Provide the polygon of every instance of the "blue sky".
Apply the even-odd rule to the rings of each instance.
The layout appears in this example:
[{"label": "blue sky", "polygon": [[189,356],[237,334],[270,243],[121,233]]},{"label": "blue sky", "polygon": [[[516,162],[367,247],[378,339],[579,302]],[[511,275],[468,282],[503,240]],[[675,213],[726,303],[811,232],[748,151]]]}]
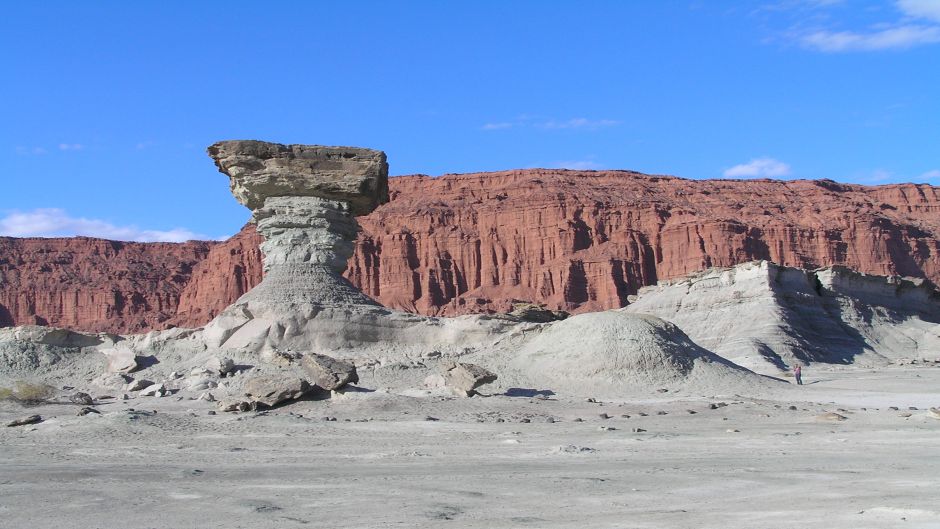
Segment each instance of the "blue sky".
[{"label": "blue sky", "polygon": [[43,236],[82,234],[129,240],[171,240],[224,237],[238,231],[250,214],[229,195],[226,177],[216,171],[204,148],[220,139],[259,139],[278,142],[365,146],[387,151],[392,174],[437,174],[533,167],[628,169],[693,178],[735,177],[822,178],[869,184],[910,181],[940,184],[940,0],[858,1],[844,0],[688,1],[245,2],[232,1],[22,2],[5,4],[0,27],[0,235]]}]

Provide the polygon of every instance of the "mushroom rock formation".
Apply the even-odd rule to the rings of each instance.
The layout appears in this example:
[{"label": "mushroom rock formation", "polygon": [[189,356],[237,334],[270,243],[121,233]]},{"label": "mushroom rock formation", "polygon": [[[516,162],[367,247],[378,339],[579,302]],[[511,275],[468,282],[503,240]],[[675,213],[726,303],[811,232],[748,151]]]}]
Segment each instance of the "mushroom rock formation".
[{"label": "mushroom rock formation", "polygon": [[263,239],[261,246],[265,273],[263,280],[207,325],[205,335],[210,345],[261,350],[291,342],[289,338],[315,335],[324,330],[308,328],[307,322],[318,318],[324,322],[355,320],[360,316],[389,314],[387,310],[355,288],[341,275],[353,251],[358,228],[354,215],[367,213],[388,199],[387,184],[388,166],[384,152],[364,148],[284,145],[255,141],[223,141],[210,146],[208,150],[220,171],[229,176],[233,195],[241,203],[252,210],[253,219]]}]

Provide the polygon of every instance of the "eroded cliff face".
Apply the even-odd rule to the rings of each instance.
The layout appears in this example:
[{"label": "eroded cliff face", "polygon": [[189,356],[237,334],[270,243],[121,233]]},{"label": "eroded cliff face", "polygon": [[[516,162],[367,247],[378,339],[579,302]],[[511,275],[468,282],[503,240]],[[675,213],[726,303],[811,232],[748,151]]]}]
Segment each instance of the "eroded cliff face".
[{"label": "eroded cliff face", "polygon": [[839,264],[867,273],[940,279],[940,189],[927,185],[856,186],[827,181],[691,180],[618,171],[533,170],[430,177],[414,176],[395,178],[390,183],[392,201],[360,220],[363,231],[346,273],[353,283],[387,306],[429,314],[453,314],[507,308],[510,298],[541,301],[553,308],[581,312],[621,307],[639,287],[711,267],[728,266],[759,259],[807,269]]},{"label": "eroded cliff face", "polygon": [[[344,276],[370,296],[391,308],[439,316],[508,309],[511,299],[539,301],[554,309],[582,312],[620,307],[641,287],[710,267],[728,266],[759,259],[802,268],[842,265],[869,274],[926,277],[940,283],[940,187],[906,184],[873,187],[839,184],[831,181],[689,180],[620,171],[573,171],[536,169],[438,177],[408,176],[389,179],[391,201],[357,220],[362,228]],[[225,243],[137,244],[81,239],[0,239],[0,325],[41,322],[80,330],[139,331],[155,328],[202,325],[261,280],[260,236],[249,226]],[[119,245],[104,258],[94,251]]]}]

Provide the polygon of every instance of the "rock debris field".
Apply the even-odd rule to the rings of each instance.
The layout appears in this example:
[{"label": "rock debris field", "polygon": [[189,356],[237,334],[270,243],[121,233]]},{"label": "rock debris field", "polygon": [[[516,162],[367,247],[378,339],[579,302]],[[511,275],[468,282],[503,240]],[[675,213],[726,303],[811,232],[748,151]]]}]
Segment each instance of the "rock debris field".
[{"label": "rock debris field", "polygon": [[[370,149],[226,141],[208,148],[236,198],[250,209],[262,240],[264,279],[202,327],[123,336],[25,325],[0,332],[0,527],[245,527],[430,527],[637,528],[940,527],[940,508],[936,503],[940,440],[940,295],[930,281],[865,275],[845,268],[799,270],[761,261],[713,269],[644,289],[623,309],[573,315],[520,301],[510,313],[439,318],[394,311],[365,296],[343,276],[358,231],[357,219],[388,199],[386,154]],[[803,386],[794,385],[791,372],[803,365]]]}]

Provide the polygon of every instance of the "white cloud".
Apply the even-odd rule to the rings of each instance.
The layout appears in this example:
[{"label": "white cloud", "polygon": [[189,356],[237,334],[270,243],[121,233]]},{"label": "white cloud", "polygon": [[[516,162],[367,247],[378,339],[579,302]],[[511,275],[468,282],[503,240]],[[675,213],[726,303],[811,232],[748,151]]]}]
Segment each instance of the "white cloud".
[{"label": "white cloud", "polygon": [[209,238],[180,227],[166,231],[158,230],[144,230],[134,226],[117,226],[102,220],[69,216],[65,210],[56,208],[41,208],[26,212],[15,211],[0,219],[0,236],[19,237],[60,237],[83,236],[126,241],[151,242],[182,242],[188,240],[205,240]]},{"label": "white cloud", "polygon": [[59,149],[64,151],[75,150],[82,150],[84,146],[76,143],[72,144],[64,143],[60,143],[58,146]]},{"label": "white cloud", "polygon": [[594,129],[613,126],[620,124],[620,121],[612,120],[608,119],[592,120],[585,118],[575,118],[561,121],[553,120],[548,120],[537,125],[547,129]]},{"label": "white cloud", "polygon": [[934,170],[928,171],[920,175],[919,179],[928,180],[936,179],[940,179],[940,169],[936,169]]},{"label": "white cloud", "polygon": [[804,46],[821,51],[830,53],[860,51],[870,51],[900,49],[907,49],[915,46],[940,42],[940,26],[908,25],[895,27],[865,33],[850,31],[842,31],[836,32],[825,30],[816,31],[802,36],[800,40]]},{"label": "white cloud", "polygon": [[32,147],[32,148],[21,146],[16,147],[17,155],[42,155],[47,153],[46,149],[39,147]]},{"label": "white cloud", "polygon": [[897,7],[908,16],[929,19],[940,23],[940,1],[936,0],[897,0]]},{"label": "white cloud", "polygon": [[752,159],[748,163],[736,165],[724,171],[724,176],[731,178],[746,178],[750,177],[767,178],[772,178],[790,175],[791,167],[785,163],[772,158],[765,157]]},{"label": "white cloud", "polygon": [[601,164],[591,160],[577,160],[575,161],[562,161],[552,164],[551,167],[556,168],[578,170],[597,170],[605,167]]},{"label": "white cloud", "polygon": [[486,123],[480,128],[483,130],[498,130],[512,128],[517,128],[532,127],[550,130],[568,129],[587,130],[594,130],[619,125],[621,122],[617,120],[607,119],[591,119],[580,117],[563,120],[542,118],[526,115],[522,115],[511,121]]}]

